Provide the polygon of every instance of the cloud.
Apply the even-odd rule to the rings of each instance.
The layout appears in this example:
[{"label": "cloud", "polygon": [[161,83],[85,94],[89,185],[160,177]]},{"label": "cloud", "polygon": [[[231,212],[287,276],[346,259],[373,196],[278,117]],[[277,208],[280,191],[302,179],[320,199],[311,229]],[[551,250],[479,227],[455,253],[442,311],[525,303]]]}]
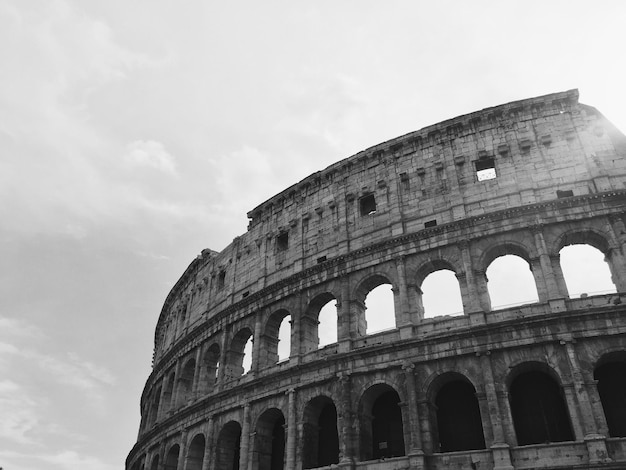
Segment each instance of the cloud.
[{"label": "cloud", "polygon": [[0,415],[2,418],[0,421],[0,439],[5,439],[24,444],[33,442],[32,436],[29,436],[37,425],[38,421],[37,403],[28,396],[23,388],[15,382],[7,379],[0,381]]},{"label": "cloud", "polygon": [[108,464],[93,456],[80,453],[74,450],[63,450],[57,453],[45,453],[38,455],[31,452],[25,453],[13,451],[0,450],[0,457],[4,466],[7,470],[13,468],[23,470],[40,470],[42,467],[50,470],[115,470],[119,469],[119,465]]},{"label": "cloud", "polygon": [[131,168],[137,168],[146,167],[155,169],[165,173],[176,174],[176,170],[174,158],[165,148],[163,144],[159,142],[151,140],[147,141],[139,140],[133,142],[128,145],[123,157],[126,165]]}]

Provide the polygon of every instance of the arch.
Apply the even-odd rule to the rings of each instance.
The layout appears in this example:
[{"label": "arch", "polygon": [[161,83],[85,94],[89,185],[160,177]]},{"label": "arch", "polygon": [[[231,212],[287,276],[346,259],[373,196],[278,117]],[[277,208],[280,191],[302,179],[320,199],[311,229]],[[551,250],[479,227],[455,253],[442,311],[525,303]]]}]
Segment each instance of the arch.
[{"label": "arch", "polygon": [[424,312],[424,317],[427,318],[444,315],[462,315],[464,311],[460,285],[455,271],[449,268],[442,268],[430,272],[423,280],[420,285],[421,297],[420,302]]},{"label": "arch", "polygon": [[436,425],[438,441],[439,452],[448,452],[474,450],[486,448],[480,409],[474,386],[464,377],[457,374],[448,374],[447,380],[439,385],[434,402],[436,413]]},{"label": "arch", "polygon": [[524,260],[530,265],[531,259],[530,250],[520,242],[511,240],[507,240],[490,247],[484,251],[480,257],[479,265],[483,271],[486,271],[489,265],[497,258],[508,255],[518,256]]},{"label": "arch", "polygon": [[219,371],[220,347],[218,343],[214,343],[209,347],[207,348],[202,357],[202,363],[200,375],[200,391],[207,393],[211,393],[214,389],[217,383]]},{"label": "arch", "polygon": [[[361,336],[377,332],[382,330],[396,327],[395,299],[394,298],[394,286],[388,275],[381,273],[373,273],[361,280],[358,284],[354,294],[356,309],[354,318],[355,322],[353,328],[357,336]],[[370,300],[370,311],[368,314],[368,297]],[[370,298],[370,293],[375,296]],[[384,289],[383,286],[390,286]],[[388,289],[392,291],[390,295]]]},{"label": "arch", "polygon": [[517,254],[506,253],[493,259],[488,266],[485,275],[487,279],[487,287],[493,311],[494,310],[513,306],[539,302],[538,292],[535,278],[528,259]]},{"label": "arch", "polygon": [[178,463],[180,451],[180,446],[177,444],[173,444],[170,448],[167,453],[166,458],[164,464],[164,470],[178,470]]},{"label": "arch", "polygon": [[583,229],[568,230],[556,238],[553,253],[559,252],[564,247],[571,245],[583,244],[592,246],[606,255],[610,250],[610,246],[606,235],[592,228],[581,228]]},{"label": "arch", "polygon": [[517,367],[509,377],[509,402],[515,430],[517,437],[518,445],[540,444],[541,443],[570,441],[574,439],[571,423],[562,388],[553,371],[546,364],[526,363]]},{"label": "arch", "polygon": [[177,407],[185,406],[192,397],[194,379],[196,363],[195,359],[191,358],[185,364],[181,370],[180,377],[178,378],[177,397]]},{"label": "arch", "polygon": [[366,334],[371,334],[390,329],[396,328],[394,299],[394,295],[391,284],[380,284],[369,292],[366,297],[364,302],[365,308]]},{"label": "arch", "polygon": [[202,470],[203,465],[204,461],[204,456],[206,444],[205,438],[203,434],[196,434],[193,438],[189,446],[187,453],[187,462],[184,470]]},{"label": "arch", "polygon": [[233,337],[227,355],[225,367],[225,374],[227,379],[232,379],[242,376],[246,371],[244,368],[244,358],[246,355],[246,347],[250,348],[249,344],[253,337],[252,331],[248,328],[244,327]]},{"label": "arch", "polygon": [[215,470],[239,470],[241,434],[241,427],[239,423],[235,421],[230,421],[222,427],[218,436],[215,451]]},{"label": "arch", "polygon": [[306,353],[336,342],[337,340],[337,317],[338,317],[336,305],[337,299],[331,292],[325,292],[315,296],[309,303],[301,320],[301,337],[303,352]]},{"label": "arch", "polygon": [[[260,364],[267,366],[275,364],[280,360],[279,350],[281,332],[284,336],[285,319],[287,319],[286,327],[288,327],[290,334],[290,319],[291,317],[288,311],[284,309],[280,309],[272,314],[266,323],[262,340],[262,345],[259,351],[262,356],[259,360]],[[289,356],[289,351],[287,351],[287,359]]]},{"label": "arch", "polygon": [[171,370],[166,379],[162,402],[163,413],[170,411],[174,389],[175,379],[175,371]]},{"label": "arch", "polygon": [[626,351],[618,351],[603,356],[594,370],[594,378],[597,382],[597,387],[604,412],[609,432],[609,437],[626,437]]},{"label": "arch", "polygon": [[360,453],[362,461],[391,457],[405,456],[404,434],[399,395],[395,389],[389,385],[380,383],[372,386],[366,390],[361,399],[359,408],[360,440],[361,447]]},{"label": "arch", "polygon": [[158,417],[161,398],[162,391],[162,387],[160,382],[154,390],[150,401],[150,405],[148,411],[147,424],[147,428],[151,427],[157,421]]},{"label": "arch", "polygon": [[567,289],[570,298],[575,298],[588,295],[614,293],[616,292],[616,287],[612,278],[611,267],[606,261],[604,253],[594,246],[587,244],[580,244],[569,244],[561,248],[559,252],[559,261]]},{"label": "arch", "polygon": [[256,430],[254,437],[254,447],[253,470],[283,470],[285,458],[285,419],[283,414],[278,408],[272,408],[263,412],[257,421]]},{"label": "arch", "polygon": [[303,420],[303,453],[302,457],[304,470],[305,469],[327,466],[339,463],[339,442],[337,422],[337,411],[334,402],[329,397],[323,396],[318,396],[309,401],[305,406]]}]

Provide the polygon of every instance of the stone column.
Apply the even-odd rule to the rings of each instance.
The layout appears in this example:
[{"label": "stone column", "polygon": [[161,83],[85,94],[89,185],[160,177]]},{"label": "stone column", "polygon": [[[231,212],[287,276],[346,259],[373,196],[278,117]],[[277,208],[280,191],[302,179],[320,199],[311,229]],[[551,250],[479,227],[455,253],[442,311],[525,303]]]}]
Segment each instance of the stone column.
[{"label": "stone column", "polygon": [[264,312],[257,312],[255,319],[255,324],[253,340],[253,347],[251,365],[250,372],[255,374],[259,371],[260,367],[267,365],[263,364],[261,360],[261,349],[263,341],[262,340],[263,333],[262,331]]},{"label": "stone column", "polygon": [[478,296],[479,307],[482,311],[487,312],[491,311],[491,303],[489,294],[488,289],[488,281],[487,276],[485,271],[478,270],[474,270],[474,283],[476,287],[476,291]]},{"label": "stone column", "polygon": [[430,454],[439,450],[434,448],[435,447],[430,423],[431,409],[433,405],[430,403],[425,394],[420,393],[417,400],[418,410],[418,416],[422,441],[422,446],[423,450],[426,454]]},{"label": "stone column", "polygon": [[550,262],[557,286],[558,290],[560,294],[563,298],[569,298],[569,294],[567,286],[564,277],[560,262],[560,255],[561,254],[557,253],[549,256]]},{"label": "stone column", "polygon": [[222,333],[219,363],[219,367],[215,385],[215,390],[218,391],[222,388],[223,384],[227,379],[226,374],[228,368],[227,364],[229,345],[230,330],[230,326],[227,326]]},{"label": "stone column", "polygon": [[209,470],[211,467],[211,460],[214,453],[213,450],[214,449],[213,442],[213,436],[214,420],[213,416],[210,416],[207,421],[204,431],[205,437],[205,453],[204,451],[202,470]]},{"label": "stone column", "polygon": [[409,327],[409,331],[414,323],[411,314],[410,300],[406,276],[405,257],[400,257],[395,259],[398,277],[398,297],[399,301],[396,307],[396,327],[400,328],[402,333],[403,327]]},{"label": "stone column", "polygon": [[162,470],[165,469],[165,455],[166,443],[164,439],[160,444],[158,453],[159,459],[158,470]]},{"label": "stone column", "polygon": [[344,274],[340,279],[341,293],[341,298],[337,300],[337,322],[338,328],[337,337],[340,352],[346,352],[350,350],[350,346],[352,334],[352,313],[350,293],[350,284],[348,276]]},{"label": "stone column", "polygon": [[407,446],[412,469],[423,469],[425,464],[424,459],[424,453],[422,449],[422,443],[418,413],[418,407],[414,373],[415,365],[411,363],[406,363],[402,366],[404,373],[407,393],[408,419],[407,425],[408,425],[410,439]]},{"label": "stone column", "polygon": [[186,467],[188,450],[187,445],[187,437],[188,431],[184,429],[181,434],[180,446],[177,466],[177,470],[182,470]]},{"label": "stone column", "polygon": [[535,247],[539,257],[539,262],[545,283],[548,299],[560,298],[568,296],[566,292],[562,292],[555,276],[543,233],[543,227],[540,225],[536,225],[530,228],[533,234]]},{"label": "stone column", "polygon": [[338,420],[340,444],[340,460],[339,465],[345,467],[351,467],[354,462],[354,454],[355,450],[354,441],[355,432],[353,424],[354,417],[352,407],[351,390],[350,375],[346,373],[342,373],[339,377],[340,387],[340,398],[338,410],[339,412]]},{"label": "stone column", "polygon": [[461,291],[464,310],[466,315],[467,314],[480,311],[488,311],[491,309],[489,308],[485,310],[482,304],[481,297],[475,277],[475,272],[473,267],[468,241],[463,241],[458,244],[461,251],[463,265],[463,269],[465,274],[465,291]]},{"label": "stone column", "polygon": [[485,389],[486,407],[491,425],[492,441],[490,445],[492,450],[494,462],[494,470],[513,470],[511,459],[509,446],[506,442],[504,432],[498,397],[494,380],[490,353],[488,350],[485,354],[480,354],[481,370],[482,368]]},{"label": "stone column", "polygon": [[202,355],[204,347],[205,346],[201,345],[197,347],[195,362],[195,367],[193,381],[191,389],[190,398],[190,402],[196,400],[199,395],[199,385],[201,377],[202,369]]},{"label": "stone column", "polygon": [[605,462],[610,460],[607,452],[605,437],[599,433],[598,426],[590,400],[582,375],[579,362],[575,351],[574,340],[562,340],[561,344],[565,346],[567,356],[573,383],[573,388],[572,392],[578,404],[577,410],[578,414],[582,421],[582,429],[587,447],[591,463]]},{"label": "stone column", "polygon": [[517,439],[512,417],[510,404],[509,395],[504,383],[495,384],[495,386],[499,408],[502,418],[502,427],[504,435],[504,441],[511,446],[517,446]]},{"label": "stone column", "polygon": [[612,244],[615,248],[610,249],[606,256],[611,272],[614,283],[618,292],[626,292],[626,259],[624,255],[623,247],[626,242],[626,228],[622,219],[619,214],[609,214],[606,226],[608,231],[612,236]]},{"label": "stone column", "polygon": [[575,386],[572,382],[567,384],[563,383],[563,388],[566,404],[573,430],[575,439],[578,440],[583,440],[585,435],[584,431],[581,425],[582,420],[578,410],[577,401],[575,394]]},{"label": "stone column", "polygon": [[240,459],[239,470],[248,470],[248,466],[250,450],[250,437],[251,433],[250,428],[250,404],[246,403],[244,406],[243,415],[242,431],[240,445]]},{"label": "stone column", "polygon": [[295,389],[291,389],[287,392],[288,400],[287,434],[286,445],[286,470],[296,470],[296,456],[297,434],[297,425],[296,394]]},{"label": "stone column", "polygon": [[530,269],[534,279],[535,284],[539,302],[548,302],[550,295],[544,275],[541,262],[539,258],[535,257],[529,259]]},{"label": "stone column", "polygon": [[170,414],[177,408],[179,391],[179,384],[181,363],[181,359],[179,357],[176,362],[174,375],[173,386],[171,401],[169,408],[169,412]]}]

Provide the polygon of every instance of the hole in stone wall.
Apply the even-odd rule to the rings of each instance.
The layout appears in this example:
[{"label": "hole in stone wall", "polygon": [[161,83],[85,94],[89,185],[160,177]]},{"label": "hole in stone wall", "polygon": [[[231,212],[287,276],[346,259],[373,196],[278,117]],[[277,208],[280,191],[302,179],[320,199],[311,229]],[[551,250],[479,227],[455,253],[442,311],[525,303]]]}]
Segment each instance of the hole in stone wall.
[{"label": "hole in stone wall", "polygon": [[360,213],[362,216],[371,215],[375,213],[377,209],[375,198],[374,194],[369,194],[360,198],[359,201]]},{"label": "hole in stone wall", "polygon": [[317,258],[317,264],[320,264],[326,261],[327,259],[326,255],[321,257]]},{"label": "hole in stone wall", "polygon": [[319,340],[318,347],[320,348],[337,342],[337,311],[336,300],[334,299],[325,304],[319,312],[318,321],[319,321],[318,328],[318,336]]},{"label": "hole in stone wall", "polygon": [[482,158],[482,159],[475,161],[476,173],[477,180],[480,181],[495,179],[497,175],[496,176],[495,162],[494,158]]},{"label": "hole in stone wall", "polygon": [[437,226],[437,221],[435,220],[432,220],[425,222],[424,227],[427,228],[433,227]]},{"label": "hole in stone wall", "polygon": [[279,328],[278,339],[279,340],[278,347],[278,362],[288,360],[290,356],[291,340],[291,316],[287,315],[282,320]]},{"label": "hole in stone wall", "polygon": [[282,232],[277,236],[276,241],[276,245],[278,250],[280,251],[284,251],[288,249],[289,243],[289,237],[288,232]]},{"label": "hole in stone wall", "polygon": [[560,263],[570,298],[578,298],[585,294],[590,295],[600,295],[616,292],[616,288],[611,278],[611,272],[604,255],[601,251],[592,246],[584,244],[567,245],[559,251]]},{"label": "hole in stone wall", "polygon": [[367,295],[365,299],[365,303],[366,309],[365,314],[367,326],[366,330],[366,334],[370,334],[382,331],[395,328],[395,318],[394,297],[391,284],[382,284],[371,290]]},{"label": "hole in stone wall", "polygon": [[254,337],[250,336],[247,341],[244,347],[243,352],[242,366],[243,368],[243,375],[247,374],[250,371],[252,360],[253,338]]},{"label": "hole in stone wall", "polygon": [[573,190],[556,190],[557,198],[562,198],[573,197],[574,195]]},{"label": "hole in stone wall", "polygon": [[486,271],[488,282],[488,290],[493,310],[526,304],[538,302],[538,296],[535,281],[528,262],[519,256],[515,255],[505,255],[497,258],[490,264]]},{"label": "hole in stone wall", "polygon": [[223,289],[225,285],[225,283],[226,271],[223,270],[219,272],[217,282],[217,288],[219,289]]},{"label": "hole in stone wall", "polygon": [[597,368],[594,372],[594,379],[598,380],[597,386],[606,419],[610,437],[626,437],[626,402],[624,399],[624,392],[626,389],[626,362],[608,362]]},{"label": "hole in stone wall", "polygon": [[443,269],[430,273],[424,280],[421,286],[422,296],[422,300],[425,318],[430,318],[443,315],[460,315],[464,313],[459,283],[453,270]]}]

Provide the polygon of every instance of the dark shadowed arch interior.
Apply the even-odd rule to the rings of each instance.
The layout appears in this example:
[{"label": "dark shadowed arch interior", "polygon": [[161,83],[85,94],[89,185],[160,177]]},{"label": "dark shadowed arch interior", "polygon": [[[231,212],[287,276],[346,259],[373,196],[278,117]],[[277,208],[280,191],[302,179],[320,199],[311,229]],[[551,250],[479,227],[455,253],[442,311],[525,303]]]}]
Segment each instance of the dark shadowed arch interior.
[{"label": "dark shadowed arch interior", "polygon": [[169,411],[171,407],[171,403],[174,387],[175,378],[175,374],[172,370],[167,376],[163,398],[161,404],[162,411],[165,413]]},{"label": "dark shadowed arch interior", "polygon": [[511,410],[518,442],[518,445],[524,445],[568,441],[573,440],[573,434],[568,413],[561,388],[557,382],[545,372],[534,370],[519,374],[512,382],[509,395]]},{"label": "dark shadowed arch interior", "polygon": [[463,380],[453,380],[443,385],[435,398],[439,447],[440,452],[449,452],[482,449],[486,448],[479,406],[473,385]]},{"label": "dark shadowed arch interior", "polygon": [[313,468],[331,465],[339,463],[339,445],[336,407],[331,399],[327,397],[316,397],[307,404],[304,412],[303,429],[304,440],[303,445],[303,468]]},{"label": "dark shadowed arch interior", "polygon": [[189,446],[187,457],[187,462],[185,470],[202,470],[204,460],[205,444],[205,437],[201,434],[199,434],[194,437]]},{"label": "dark shadowed arch interior", "polygon": [[167,454],[165,461],[164,470],[177,470],[180,448],[178,443],[170,448]]},{"label": "dark shadowed arch interior", "polygon": [[147,425],[149,427],[153,425],[156,421],[158,417],[160,403],[162,390],[162,387],[159,385],[153,393],[149,410]]},{"label": "dark shadowed arch interior", "polygon": [[241,431],[241,426],[236,421],[229,421],[222,429],[218,437],[215,452],[215,470],[239,470]]},{"label": "dark shadowed arch interior", "polygon": [[178,380],[178,393],[177,398],[178,402],[178,406],[184,406],[188,401],[191,397],[196,363],[195,359],[189,359],[185,364],[185,365],[181,371],[180,377]]},{"label": "dark shadowed arch interior", "polygon": [[243,328],[233,337],[227,357],[227,362],[225,365],[225,372],[227,379],[237,378],[244,374],[244,350],[252,336],[252,331],[248,328]]},{"label": "dark shadowed arch interior", "polygon": [[159,454],[155,455],[152,461],[150,468],[150,470],[159,470]]},{"label": "dark shadowed arch interior", "polygon": [[254,441],[254,455],[253,466],[254,470],[283,470],[284,466],[285,436],[285,421],[284,416],[280,410],[273,408],[264,412],[258,419]]},{"label": "dark shadowed arch interior", "polygon": [[219,366],[220,348],[218,344],[214,342],[206,351],[203,357],[200,381],[200,393],[210,393],[213,391],[216,384],[219,370]]},{"label": "dark shadowed arch interior", "polygon": [[597,386],[609,430],[610,437],[626,437],[626,359],[623,354],[620,358],[612,358],[598,367],[594,372],[594,378],[598,381]]},{"label": "dark shadowed arch interior", "polygon": [[405,455],[405,451],[402,416],[399,404],[400,400],[398,393],[388,385],[378,384],[367,390],[362,400],[360,409],[361,433],[361,450],[362,460],[367,460],[401,456]]}]

